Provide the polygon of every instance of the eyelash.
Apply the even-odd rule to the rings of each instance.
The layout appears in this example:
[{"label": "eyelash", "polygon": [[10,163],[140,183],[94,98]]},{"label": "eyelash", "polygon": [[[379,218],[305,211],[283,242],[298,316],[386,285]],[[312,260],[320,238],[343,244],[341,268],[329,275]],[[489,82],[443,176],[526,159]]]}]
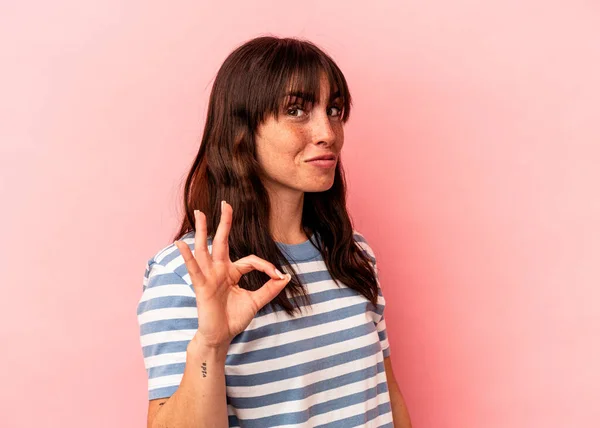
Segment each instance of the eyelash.
[{"label": "eyelash", "polygon": [[[296,104],[298,105],[294,105],[288,108],[287,112],[288,114],[292,111],[297,110],[305,110],[302,105]],[[340,111],[338,113],[338,114],[333,116],[333,117],[337,117],[341,116],[342,111],[341,107],[335,105],[330,107],[331,108],[335,108]],[[297,117],[299,116],[290,115],[293,117]]]}]

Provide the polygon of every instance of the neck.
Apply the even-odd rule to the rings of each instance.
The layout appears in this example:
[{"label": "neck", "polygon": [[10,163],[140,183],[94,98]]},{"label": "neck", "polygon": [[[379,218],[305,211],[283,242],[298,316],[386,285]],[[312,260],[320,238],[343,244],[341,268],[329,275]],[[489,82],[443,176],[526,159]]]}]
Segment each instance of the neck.
[{"label": "neck", "polygon": [[304,198],[304,192],[293,191],[289,189],[287,191],[269,192],[271,205],[270,220],[270,227],[271,235],[275,241],[287,244],[298,244],[304,242],[308,239],[302,228],[302,218]]}]

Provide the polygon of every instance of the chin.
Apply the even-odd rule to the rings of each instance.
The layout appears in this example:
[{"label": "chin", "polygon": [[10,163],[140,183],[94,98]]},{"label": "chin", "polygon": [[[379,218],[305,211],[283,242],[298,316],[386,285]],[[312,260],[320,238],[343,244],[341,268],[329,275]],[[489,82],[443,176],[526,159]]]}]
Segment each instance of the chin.
[{"label": "chin", "polygon": [[333,186],[334,180],[332,179],[332,180],[327,182],[315,184],[308,186],[304,186],[304,191],[306,192],[310,192],[314,193],[327,191],[328,190]]}]

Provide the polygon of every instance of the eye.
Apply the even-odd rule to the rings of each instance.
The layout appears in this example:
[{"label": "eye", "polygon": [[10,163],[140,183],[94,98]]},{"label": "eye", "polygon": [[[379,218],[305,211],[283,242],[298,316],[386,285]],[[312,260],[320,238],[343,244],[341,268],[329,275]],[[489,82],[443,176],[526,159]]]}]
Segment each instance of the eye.
[{"label": "eye", "polygon": [[300,117],[300,115],[294,113],[300,112],[304,112],[304,109],[299,105],[294,105],[296,106],[292,106],[287,110],[287,114],[294,117]]},{"label": "eye", "polygon": [[330,111],[333,110],[335,111],[335,114],[331,114],[332,116],[337,117],[341,115],[341,111],[342,111],[340,107],[336,106],[332,106],[330,109]]}]

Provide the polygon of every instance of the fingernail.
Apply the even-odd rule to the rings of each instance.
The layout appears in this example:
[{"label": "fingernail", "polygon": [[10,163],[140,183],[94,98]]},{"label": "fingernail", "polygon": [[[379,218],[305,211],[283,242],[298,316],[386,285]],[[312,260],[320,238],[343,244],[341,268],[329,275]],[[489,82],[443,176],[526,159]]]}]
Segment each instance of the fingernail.
[{"label": "fingernail", "polygon": [[223,199],[221,202],[221,211],[223,211],[224,206],[225,202]]},{"label": "fingernail", "polygon": [[275,269],[275,273],[281,278],[279,279],[283,279],[285,278],[283,274],[277,269]]}]

